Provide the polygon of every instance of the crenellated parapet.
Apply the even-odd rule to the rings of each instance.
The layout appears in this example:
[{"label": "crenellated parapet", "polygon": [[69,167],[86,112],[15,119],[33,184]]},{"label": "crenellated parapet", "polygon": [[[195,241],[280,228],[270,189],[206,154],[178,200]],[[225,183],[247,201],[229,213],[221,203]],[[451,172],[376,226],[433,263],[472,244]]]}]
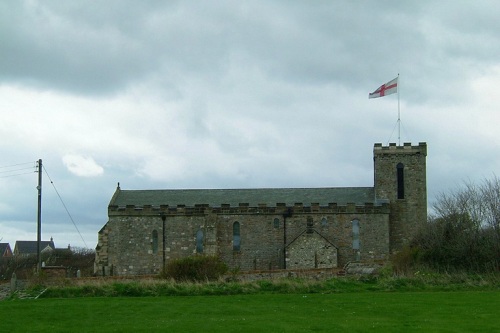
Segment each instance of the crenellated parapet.
[{"label": "crenellated parapet", "polygon": [[330,203],[326,205],[313,204],[305,205],[302,203],[296,203],[292,206],[278,203],[274,206],[270,206],[266,204],[260,204],[257,206],[251,206],[247,203],[239,203],[237,206],[228,204],[222,204],[211,208],[208,204],[200,204],[193,207],[189,207],[185,205],[178,205],[174,206],[164,205],[157,206],[153,205],[142,205],[144,206],[128,205],[124,206],[112,205],[108,206],[108,216],[159,216],[161,213],[167,216],[192,215],[224,214],[235,215],[256,214],[281,215],[287,212],[294,214],[356,214],[389,214],[389,202],[373,203],[369,202],[364,204],[349,203],[345,204]]},{"label": "crenellated parapet", "polygon": [[380,143],[374,143],[374,155],[385,154],[403,154],[407,153],[412,154],[421,154],[427,157],[427,145],[425,142],[421,142],[417,145],[413,145],[407,142],[402,145],[398,145],[395,143],[391,143],[390,142],[388,146],[384,146]]}]

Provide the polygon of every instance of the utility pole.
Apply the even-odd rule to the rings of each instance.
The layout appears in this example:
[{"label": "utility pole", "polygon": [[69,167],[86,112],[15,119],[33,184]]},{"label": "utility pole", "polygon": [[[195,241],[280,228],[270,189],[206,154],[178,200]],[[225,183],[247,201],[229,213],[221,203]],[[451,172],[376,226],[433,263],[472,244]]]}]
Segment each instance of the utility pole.
[{"label": "utility pole", "polygon": [[42,185],[42,159],[38,159],[38,184],[37,188],[38,192],[38,200],[37,221],[37,272],[40,273],[41,267],[41,207]]}]

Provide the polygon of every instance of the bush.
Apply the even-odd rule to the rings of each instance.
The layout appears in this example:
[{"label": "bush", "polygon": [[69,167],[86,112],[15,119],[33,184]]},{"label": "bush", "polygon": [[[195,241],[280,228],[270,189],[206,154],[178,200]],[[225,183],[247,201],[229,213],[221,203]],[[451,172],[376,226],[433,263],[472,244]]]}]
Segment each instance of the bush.
[{"label": "bush", "polygon": [[395,262],[395,267],[406,270],[417,265],[443,272],[474,272],[478,273],[493,272],[499,272],[500,266],[500,179],[496,177],[490,180],[486,180],[481,184],[466,183],[463,187],[448,193],[441,193],[433,205],[433,213],[415,236],[411,243],[411,249],[403,250]]},{"label": "bush", "polygon": [[167,265],[164,272],[162,273],[162,277],[167,278],[171,278],[177,281],[210,281],[219,279],[224,274],[228,271],[228,266],[217,257],[213,256],[194,256],[180,259],[171,260]]},{"label": "bush", "polygon": [[[402,250],[395,254],[391,256],[391,266],[385,270],[392,270],[393,273],[397,275],[411,275],[414,270],[420,268],[421,264],[421,258],[422,252],[419,247],[415,247],[405,246]],[[388,272],[384,272],[384,274],[388,275]]]},{"label": "bush", "polygon": [[422,265],[440,271],[448,272],[452,271],[487,272],[498,271],[499,265],[499,260],[498,243],[495,239],[495,235],[490,227],[471,227],[471,222],[465,229],[463,221],[468,219],[455,215],[431,219],[420,231],[412,241],[412,247],[410,253],[403,251],[402,256],[398,259],[407,259],[409,265]]}]

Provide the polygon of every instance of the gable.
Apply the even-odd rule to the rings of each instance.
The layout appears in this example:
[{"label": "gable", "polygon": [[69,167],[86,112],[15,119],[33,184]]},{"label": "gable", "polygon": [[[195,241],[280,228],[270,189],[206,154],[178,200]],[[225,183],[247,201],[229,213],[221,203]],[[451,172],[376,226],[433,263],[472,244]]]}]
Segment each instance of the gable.
[{"label": "gable", "polygon": [[12,251],[10,247],[9,243],[0,243],[0,257],[8,257],[12,256]]},{"label": "gable", "polygon": [[310,233],[304,232],[297,237],[286,247],[287,251],[287,268],[294,269],[332,268],[337,267],[338,261],[338,250],[336,246],[314,230]]},{"label": "gable", "polygon": [[[35,254],[38,252],[38,248],[37,241],[16,241],[14,252],[16,254]],[[41,241],[40,244],[40,250],[44,249],[48,247],[55,249],[54,242],[52,241]]]},{"label": "gable", "polygon": [[51,252],[54,251],[54,248],[49,245],[48,245],[44,247],[42,247],[40,252],[43,253]]}]

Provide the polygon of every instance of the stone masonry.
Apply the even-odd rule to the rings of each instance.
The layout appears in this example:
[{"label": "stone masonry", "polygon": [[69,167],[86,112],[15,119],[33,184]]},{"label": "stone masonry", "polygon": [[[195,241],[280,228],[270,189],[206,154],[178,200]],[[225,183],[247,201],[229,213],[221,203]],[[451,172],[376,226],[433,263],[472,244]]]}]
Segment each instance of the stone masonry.
[{"label": "stone masonry", "polygon": [[388,260],[391,253],[401,248],[416,229],[417,225],[426,219],[426,189],[425,168],[426,144],[422,143],[417,146],[410,145],[385,147],[380,144],[374,146],[375,186],[371,188],[264,189],[222,190],[122,190],[119,185],[108,207],[108,223],[98,232],[99,239],[96,251],[95,274],[100,275],[138,275],[159,273],[170,260],[195,255],[217,255],[231,268],[243,271],[262,270],[305,269],[342,267],[350,262],[382,262]]},{"label": "stone masonry", "polygon": [[[411,146],[408,142],[401,146],[396,146],[395,143],[383,148],[381,144],[376,144],[374,148],[375,174],[375,194],[377,198],[389,200],[391,213],[390,216],[390,235],[391,253],[396,251],[409,242],[411,237],[416,231],[419,225],[425,222],[427,218],[426,162],[427,150],[427,144],[421,143],[417,146]],[[400,162],[404,167],[403,181],[404,183],[404,198],[398,198],[397,187],[397,174],[396,169]]]}]

